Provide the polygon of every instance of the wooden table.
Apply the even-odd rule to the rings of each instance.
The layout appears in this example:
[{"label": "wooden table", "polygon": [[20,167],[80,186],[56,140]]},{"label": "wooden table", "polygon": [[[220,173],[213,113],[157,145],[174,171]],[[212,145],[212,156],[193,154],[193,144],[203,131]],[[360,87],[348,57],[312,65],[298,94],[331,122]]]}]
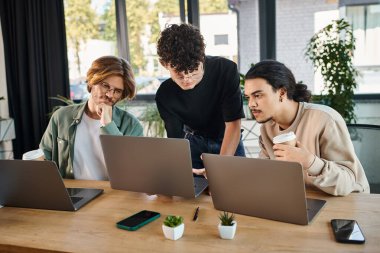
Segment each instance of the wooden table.
[{"label": "wooden table", "polygon": [[[108,182],[93,181],[65,180],[67,187],[92,187],[105,189],[105,193],[76,212],[66,212],[5,207],[0,209],[0,252],[45,252],[54,251],[77,252],[205,252],[321,252],[380,252],[380,195],[372,194],[352,194],[346,197],[332,197],[320,192],[308,192],[308,196],[327,200],[327,204],[311,225],[305,226],[290,224],[240,215],[236,215],[238,225],[236,235],[233,240],[225,240],[219,239],[217,228],[219,211],[214,209],[211,198],[207,195],[203,195],[196,199],[187,199],[150,196],[144,194],[110,189]],[[366,243],[362,245],[353,245],[336,243],[329,223],[332,218],[357,219],[366,237]],[[143,209],[151,210],[160,212],[162,216],[157,220],[133,232],[123,230],[116,228],[115,223],[120,220]],[[164,238],[161,227],[163,219],[169,214],[182,215],[185,220],[185,229],[184,236],[177,241],[171,241]],[[199,218],[196,222],[191,221],[196,206],[200,206]]]}]

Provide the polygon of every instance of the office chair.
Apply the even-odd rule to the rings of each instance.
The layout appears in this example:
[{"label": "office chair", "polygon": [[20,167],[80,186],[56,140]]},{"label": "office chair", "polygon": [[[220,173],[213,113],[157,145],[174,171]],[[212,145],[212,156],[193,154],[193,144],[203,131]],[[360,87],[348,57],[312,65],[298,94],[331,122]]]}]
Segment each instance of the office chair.
[{"label": "office chair", "polygon": [[363,167],[370,185],[370,193],[380,193],[380,126],[376,125],[356,124],[347,124],[351,139],[353,143],[355,151]]}]

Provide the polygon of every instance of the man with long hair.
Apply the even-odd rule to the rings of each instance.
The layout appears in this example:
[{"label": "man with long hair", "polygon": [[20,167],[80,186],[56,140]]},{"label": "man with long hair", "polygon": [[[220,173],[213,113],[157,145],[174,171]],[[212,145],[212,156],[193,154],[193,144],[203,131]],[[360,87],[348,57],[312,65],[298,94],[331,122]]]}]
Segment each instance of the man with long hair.
[{"label": "man with long hair", "polygon": [[[305,183],[316,187],[327,193],[334,195],[346,195],[354,191],[369,193],[369,185],[363,168],[355,153],[346,124],[341,115],[333,109],[327,106],[308,103],[312,95],[305,84],[297,83],[291,71],[282,63],[272,60],[268,60],[257,63],[245,75],[245,95],[249,101],[249,106],[257,122],[262,123],[260,141],[261,150],[260,157],[285,161],[291,161],[300,163],[304,169]],[[296,146],[281,144],[273,144],[273,137],[278,135],[291,132],[295,132],[297,140]]]}]

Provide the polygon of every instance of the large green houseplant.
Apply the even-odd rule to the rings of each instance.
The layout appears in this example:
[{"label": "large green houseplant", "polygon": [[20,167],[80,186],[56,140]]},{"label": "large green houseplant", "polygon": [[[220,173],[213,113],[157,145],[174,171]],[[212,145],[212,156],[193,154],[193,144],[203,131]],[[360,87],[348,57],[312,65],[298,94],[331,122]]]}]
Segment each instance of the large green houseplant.
[{"label": "large green houseplant", "polygon": [[312,61],[315,71],[320,69],[324,82],[324,88],[321,94],[313,97],[313,100],[327,105],[335,109],[340,113],[347,123],[356,122],[354,111],[355,104],[353,99],[354,91],[357,86],[356,78],[358,73],[353,65],[353,54],[355,47],[355,40],[352,29],[349,23],[343,19],[334,21],[316,33],[310,40],[307,46],[305,56]]}]

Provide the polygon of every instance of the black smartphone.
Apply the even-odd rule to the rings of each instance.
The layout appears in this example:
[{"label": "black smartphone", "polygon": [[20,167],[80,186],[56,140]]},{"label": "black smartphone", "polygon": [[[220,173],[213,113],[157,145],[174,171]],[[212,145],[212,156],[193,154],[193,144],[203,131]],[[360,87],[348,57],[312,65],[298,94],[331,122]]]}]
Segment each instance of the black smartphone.
[{"label": "black smartphone", "polygon": [[152,211],[144,210],[143,210],[116,223],[116,225],[118,228],[127,230],[134,231],[145,225],[150,222],[160,217],[160,213]]},{"label": "black smartphone", "polygon": [[362,244],[366,241],[363,234],[358,224],[355,220],[339,219],[332,219],[331,222],[332,227],[335,238],[337,242],[347,243]]}]

